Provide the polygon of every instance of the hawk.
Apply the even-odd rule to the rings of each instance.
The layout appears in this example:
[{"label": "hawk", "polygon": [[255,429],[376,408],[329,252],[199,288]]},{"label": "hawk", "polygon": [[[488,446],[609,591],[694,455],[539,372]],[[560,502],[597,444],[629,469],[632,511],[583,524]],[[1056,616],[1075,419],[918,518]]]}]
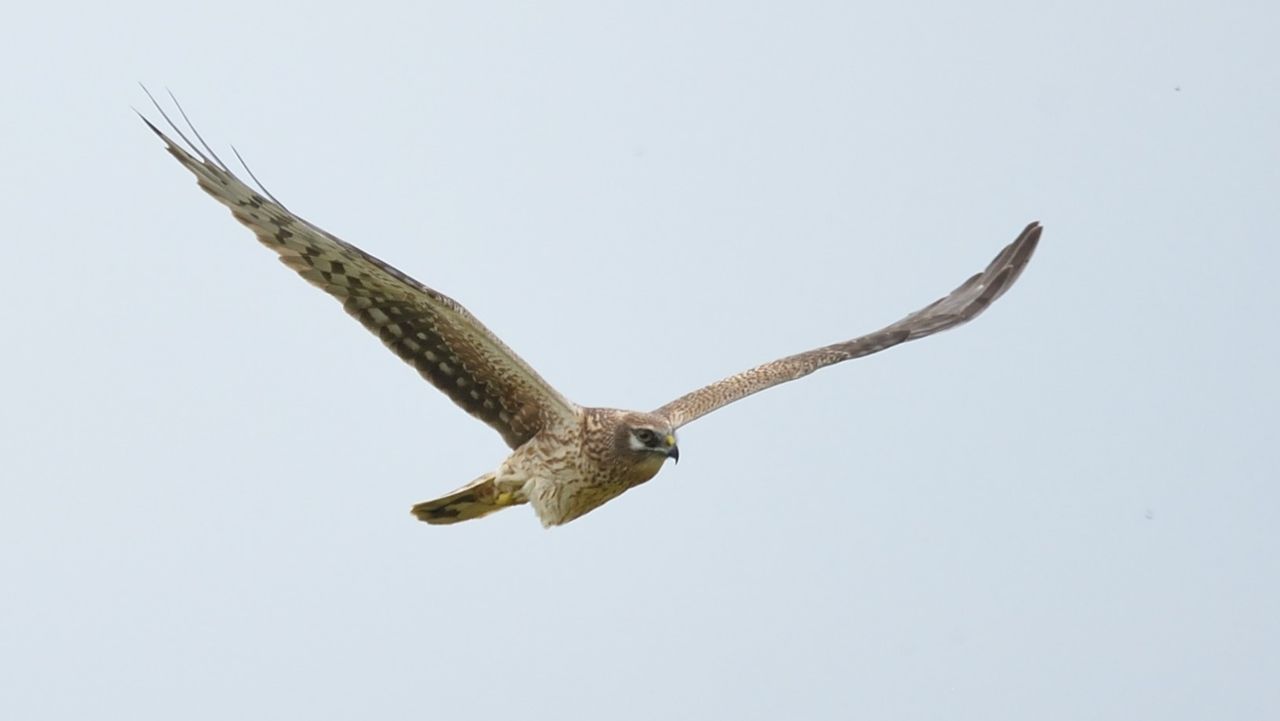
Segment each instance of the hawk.
[{"label": "hawk", "polygon": [[944,297],[886,327],[859,337],[775,360],[707,385],[648,412],[579,406],[560,393],[456,301],[292,213],[259,184],[257,189],[246,184],[222,162],[177,107],[199,145],[192,142],[157,103],[156,108],[180,142],[176,141],[142,115],[147,126],[164,141],[170,154],[197,178],[198,184],[304,279],[341,302],[345,310],[460,407],[497,431],[513,451],[498,467],[450,493],[412,506],[412,515],[430,524],[449,524],[479,518],[509,506],[530,504],[545,527],[567,523],[655,476],[668,459],[678,459],[677,429],[730,403],[785,382],[796,380],[824,367],[871,354],[957,326],[975,318],[1014,284],[1029,262],[1041,236],[1041,225],[1033,221],[985,268]]}]

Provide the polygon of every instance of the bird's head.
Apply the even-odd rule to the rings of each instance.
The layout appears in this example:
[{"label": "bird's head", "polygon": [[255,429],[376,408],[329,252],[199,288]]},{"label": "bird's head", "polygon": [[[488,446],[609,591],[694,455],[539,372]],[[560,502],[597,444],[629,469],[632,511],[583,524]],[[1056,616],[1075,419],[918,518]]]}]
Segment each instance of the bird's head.
[{"label": "bird's head", "polygon": [[674,429],[667,419],[658,415],[647,413],[627,413],[620,419],[615,438],[620,453],[638,463],[653,467],[655,473],[665,460],[669,458],[678,461],[679,451]]}]

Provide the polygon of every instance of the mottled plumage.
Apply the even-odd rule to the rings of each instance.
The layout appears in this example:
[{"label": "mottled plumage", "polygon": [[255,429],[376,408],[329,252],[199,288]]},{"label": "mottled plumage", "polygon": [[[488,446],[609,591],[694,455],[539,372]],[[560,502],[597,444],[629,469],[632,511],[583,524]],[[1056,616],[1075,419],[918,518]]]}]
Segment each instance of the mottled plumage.
[{"label": "mottled plumage", "polygon": [[683,425],[736,400],[835,363],[863,356],[962,324],[975,317],[1014,283],[1032,256],[1042,229],[1032,222],[990,265],[944,298],[872,334],[773,361],[696,390],[649,413],[602,408],[583,408],[567,400],[456,301],[418,282],[389,265],[293,214],[264,190],[255,190],[236,177],[192,130],[200,145],[191,142],[157,104],[157,109],[184,144],[177,143],[148,120],[142,119],[167,145],[169,152],[197,178],[197,182],[303,278],[340,301],[348,312],[464,410],[493,427],[514,450],[500,466],[450,494],[413,506],[413,514],[427,523],[446,524],[480,517],[507,506],[530,503],[545,526],[559,525],[572,520],[653,477],[668,458],[679,459],[675,431]]}]

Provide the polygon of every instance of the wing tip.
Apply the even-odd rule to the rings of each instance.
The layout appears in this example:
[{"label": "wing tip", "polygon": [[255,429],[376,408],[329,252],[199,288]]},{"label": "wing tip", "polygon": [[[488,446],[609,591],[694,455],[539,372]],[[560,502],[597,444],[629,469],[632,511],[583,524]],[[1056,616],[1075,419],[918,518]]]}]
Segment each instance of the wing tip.
[{"label": "wing tip", "polygon": [[1027,244],[1034,247],[1039,241],[1044,230],[1044,226],[1040,221],[1036,220],[1029,223],[1020,234],[1014,244]]},{"label": "wing tip", "polygon": [[1012,245],[1016,249],[1009,264],[1020,267],[1028,264],[1032,255],[1037,247],[1043,233],[1044,227],[1039,221],[1032,221],[1022,232]]},{"label": "wing tip", "polygon": [[138,109],[130,105],[130,109],[134,111],[150,130],[163,140],[171,144],[167,136],[148,118]]}]

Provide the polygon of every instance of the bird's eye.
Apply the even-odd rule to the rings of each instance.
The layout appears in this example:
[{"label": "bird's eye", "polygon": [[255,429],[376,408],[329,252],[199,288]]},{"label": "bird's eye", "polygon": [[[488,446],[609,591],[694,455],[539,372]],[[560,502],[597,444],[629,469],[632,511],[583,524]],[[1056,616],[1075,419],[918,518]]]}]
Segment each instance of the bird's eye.
[{"label": "bird's eye", "polygon": [[651,446],[655,444],[657,439],[656,435],[652,430],[646,429],[638,429],[635,433],[636,436],[644,445]]}]

